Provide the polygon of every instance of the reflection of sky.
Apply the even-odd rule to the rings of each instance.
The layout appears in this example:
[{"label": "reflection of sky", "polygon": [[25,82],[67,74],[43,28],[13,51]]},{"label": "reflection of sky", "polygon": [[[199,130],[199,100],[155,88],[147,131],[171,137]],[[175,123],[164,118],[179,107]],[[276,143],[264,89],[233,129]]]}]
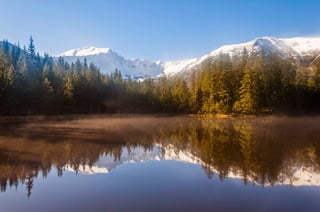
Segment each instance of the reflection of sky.
[{"label": "reflection of sky", "polygon": [[315,210],[320,207],[320,203],[317,198],[320,194],[320,187],[293,187],[287,186],[267,187],[255,186],[250,183],[244,186],[242,180],[225,178],[222,183],[216,174],[210,181],[206,176],[200,165],[171,161],[150,161],[142,163],[126,163],[106,175],[77,175],[71,172],[65,172],[61,179],[54,170],[44,179],[40,176],[35,180],[34,189],[29,201],[22,185],[16,190],[12,187],[5,193],[0,193],[0,211],[48,211],[48,208],[54,211],[93,211],[97,210],[138,211],[167,211],[186,210],[201,211],[222,210],[238,211],[240,207],[244,210],[270,210],[274,211]]}]

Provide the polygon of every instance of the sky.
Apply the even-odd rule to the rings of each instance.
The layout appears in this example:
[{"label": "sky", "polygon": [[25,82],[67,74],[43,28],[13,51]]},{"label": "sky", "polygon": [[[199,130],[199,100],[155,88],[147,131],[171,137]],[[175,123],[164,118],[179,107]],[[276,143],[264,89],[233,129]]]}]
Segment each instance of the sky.
[{"label": "sky", "polygon": [[31,35],[40,54],[46,53],[54,56],[71,49],[90,46],[110,48],[126,58],[137,58],[153,60],[174,60],[201,56],[225,44],[234,44],[249,41],[260,36],[285,37],[310,36],[320,36],[320,0],[314,0],[0,0],[0,39],[7,39],[13,43],[18,43],[22,46],[27,44]]}]

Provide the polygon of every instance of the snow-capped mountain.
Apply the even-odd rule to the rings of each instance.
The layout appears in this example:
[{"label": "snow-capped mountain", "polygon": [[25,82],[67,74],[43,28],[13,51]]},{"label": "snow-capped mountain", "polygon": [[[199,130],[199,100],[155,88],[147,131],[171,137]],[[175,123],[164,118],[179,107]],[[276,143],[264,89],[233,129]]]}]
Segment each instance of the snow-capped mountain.
[{"label": "snow-capped mountain", "polygon": [[204,62],[213,61],[223,55],[228,55],[232,58],[240,57],[246,51],[249,56],[263,52],[265,53],[272,52],[283,58],[293,58],[298,64],[302,62],[307,63],[312,63],[312,61],[320,57],[320,37],[305,37],[287,38],[283,39],[270,37],[261,37],[245,43],[229,45],[225,45],[199,58],[195,58],[173,61],[156,62],[138,59],[127,59],[108,48],[101,48],[89,47],[70,50],[59,55],[64,58],[67,62],[74,62],[78,59],[82,60],[87,59],[88,63],[94,63],[105,73],[112,73],[116,68],[122,72],[123,76],[134,78],[139,78],[159,76],[184,76],[189,75],[193,72],[198,70]]},{"label": "snow-capped mountain", "polygon": [[[126,163],[139,163],[154,160],[160,161],[161,160],[169,160],[200,165],[204,167],[208,167],[201,159],[188,150],[182,150],[175,148],[172,144],[168,145],[155,144],[152,149],[145,150],[144,148],[140,146],[132,148],[123,147],[120,157],[116,160],[113,155],[107,154],[100,155],[99,159],[92,166],[86,165],[81,165],[76,171],[71,165],[67,165],[63,168],[68,171],[81,173],[82,174],[107,174],[118,167]],[[297,165],[291,168],[290,176],[288,176],[288,170],[282,171],[278,177],[279,180],[273,185],[282,185],[305,186],[320,186],[320,173],[319,173],[311,167],[298,166]],[[227,176],[228,178],[239,179],[244,179],[243,173],[237,169],[239,168],[231,168]],[[254,174],[251,176],[247,176],[247,180],[257,184],[261,184]],[[214,167],[209,167],[212,172],[219,173]],[[264,182],[263,186],[271,186],[270,182]]]},{"label": "snow-capped mountain", "polygon": [[272,52],[284,59],[288,58],[292,58],[298,64],[310,64],[316,59],[320,57],[320,37],[309,37],[311,38],[304,37],[288,38],[282,39],[270,37],[261,37],[253,40],[249,42],[239,44],[225,45],[199,58],[195,59],[190,59],[188,64],[184,66],[179,69],[175,69],[169,73],[169,77],[171,75],[188,76],[193,72],[198,70],[201,65],[206,62],[212,62],[217,59],[221,57],[221,55],[228,55],[231,59],[240,57],[246,52],[250,56],[257,55],[262,52],[266,54]]},{"label": "snow-capped mountain", "polygon": [[121,56],[115,52],[108,48],[84,47],[86,48],[75,49],[67,51],[59,55],[64,58],[68,62],[74,62],[78,59],[82,62],[86,57],[87,63],[93,63],[98,66],[103,73],[111,74],[117,69],[121,71],[122,75],[125,77],[138,78],[155,76],[159,74],[163,71],[162,67],[159,62],[154,62],[146,60],[134,59],[127,59]]},{"label": "snow-capped mountain", "polygon": [[239,56],[239,55],[243,54],[244,47],[247,50],[249,55],[253,53],[257,53],[263,51],[267,52],[271,51],[281,56],[286,57],[293,57],[295,58],[302,57],[318,53],[320,52],[320,38],[302,38],[296,37],[298,38],[281,39],[270,37],[261,37],[263,38],[258,38],[246,43],[231,45],[226,45],[219,48],[211,52],[206,56],[212,57],[217,56],[220,54],[227,54],[231,57]]}]

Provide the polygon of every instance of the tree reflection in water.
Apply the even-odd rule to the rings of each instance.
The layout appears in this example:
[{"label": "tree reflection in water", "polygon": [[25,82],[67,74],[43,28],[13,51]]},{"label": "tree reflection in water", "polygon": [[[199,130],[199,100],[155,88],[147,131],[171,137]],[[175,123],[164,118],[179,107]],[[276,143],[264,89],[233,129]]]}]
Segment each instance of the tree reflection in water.
[{"label": "tree reflection in water", "polygon": [[320,151],[320,126],[318,125],[320,118],[278,118],[274,117],[252,118],[233,118],[223,119],[180,117],[145,117],[54,117],[49,118],[37,117],[26,119],[1,119],[0,154],[0,177],[1,191],[5,192],[8,186],[13,187],[23,183],[26,187],[27,195],[30,196],[34,181],[40,174],[45,178],[54,166],[61,178],[66,167],[70,167],[77,172],[84,166],[93,166],[103,154],[112,157],[114,162],[122,160],[124,147],[131,155],[130,150],[137,148],[143,148],[144,152],[151,151],[155,148],[161,148],[159,159],[171,158],[165,156],[170,149],[177,152],[187,153],[194,160],[202,166],[209,179],[216,173],[222,180],[227,177],[241,177],[245,184],[249,181],[263,185],[272,185],[284,183],[291,184],[297,180],[296,170],[302,168],[313,173],[319,173]]}]

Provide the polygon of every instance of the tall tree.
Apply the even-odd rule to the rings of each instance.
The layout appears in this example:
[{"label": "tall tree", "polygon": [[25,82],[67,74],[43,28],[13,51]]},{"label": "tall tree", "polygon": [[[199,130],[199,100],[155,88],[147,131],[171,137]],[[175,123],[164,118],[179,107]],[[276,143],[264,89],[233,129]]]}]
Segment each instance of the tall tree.
[{"label": "tall tree", "polygon": [[246,67],[244,71],[244,75],[242,81],[241,79],[240,95],[240,99],[236,102],[235,103],[233,109],[235,112],[242,113],[250,114],[255,113],[258,111],[259,100],[258,99],[259,91],[258,93],[259,87],[258,82],[259,84],[259,82],[256,67],[249,67],[249,65],[246,65]]},{"label": "tall tree", "polygon": [[29,39],[28,52],[31,56],[31,57],[35,57],[36,55],[36,49],[34,44],[34,40],[33,39],[31,35]]}]

